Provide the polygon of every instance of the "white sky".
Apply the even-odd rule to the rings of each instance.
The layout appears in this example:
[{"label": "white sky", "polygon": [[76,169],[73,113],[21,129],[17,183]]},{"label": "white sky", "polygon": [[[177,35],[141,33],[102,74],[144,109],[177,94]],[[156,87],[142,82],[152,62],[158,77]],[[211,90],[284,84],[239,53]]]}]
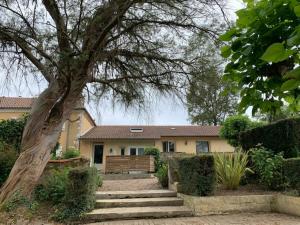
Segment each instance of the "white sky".
[{"label": "white sky", "polygon": [[[138,111],[137,109],[131,109],[125,110],[124,107],[116,105],[114,107],[109,101],[105,101],[98,105],[92,102],[86,105],[86,106],[98,124],[107,124],[131,125],[136,124],[140,125],[144,124],[148,125],[152,124],[157,125],[180,125],[189,124],[187,110],[181,102],[174,98],[158,97],[149,104],[145,110]],[[9,81],[7,81],[5,77],[5,73],[0,71],[0,81],[2,85],[0,87],[0,96],[19,96],[26,97],[37,96],[42,91],[43,87],[39,87],[34,80],[28,81],[28,83],[21,83],[16,81],[20,79]],[[227,10],[232,18],[235,19],[234,12],[243,7],[242,0],[228,0],[228,6]]]}]

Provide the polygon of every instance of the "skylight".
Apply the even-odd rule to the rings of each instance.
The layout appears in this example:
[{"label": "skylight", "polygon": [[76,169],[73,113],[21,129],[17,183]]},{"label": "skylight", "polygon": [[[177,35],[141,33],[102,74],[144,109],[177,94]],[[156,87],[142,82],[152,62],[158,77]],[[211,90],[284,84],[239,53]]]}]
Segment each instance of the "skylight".
[{"label": "skylight", "polygon": [[143,128],[130,128],[130,131],[134,133],[138,133],[143,132]]}]

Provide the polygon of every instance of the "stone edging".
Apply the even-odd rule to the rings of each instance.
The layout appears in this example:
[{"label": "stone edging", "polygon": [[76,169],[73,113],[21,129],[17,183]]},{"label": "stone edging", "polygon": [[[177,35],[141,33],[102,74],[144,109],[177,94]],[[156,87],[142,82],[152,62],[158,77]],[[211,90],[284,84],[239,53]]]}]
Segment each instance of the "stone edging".
[{"label": "stone edging", "polygon": [[300,216],[300,197],[296,197],[288,196],[280,194],[272,195],[254,195],[232,196],[215,196],[203,197],[191,196],[178,193],[178,196],[184,199],[184,204],[189,207],[190,207],[194,214],[194,215],[198,216],[218,214],[224,214],[238,212],[277,212],[284,213],[297,216]]}]

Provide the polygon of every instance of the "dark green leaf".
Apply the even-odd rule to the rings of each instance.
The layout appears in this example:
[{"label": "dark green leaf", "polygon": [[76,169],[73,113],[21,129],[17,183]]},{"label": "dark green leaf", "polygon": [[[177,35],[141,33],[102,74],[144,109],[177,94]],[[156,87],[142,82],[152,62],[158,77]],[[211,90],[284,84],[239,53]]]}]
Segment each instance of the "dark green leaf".
[{"label": "dark green leaf", "polygon": [[282,43],[275,43],[270,46],[269,46],[265,52],[261,57],[260,59],[261,59],[268,62],[273,62],[275,63],[280,62],[285,60],[294,53],[293,51],[288,49],[288,50],[285,49]]},{"label": "dark green leaf", "polygon": [[282,87],[281,85],[281,90],[284,91],[288,91],[293,90],[299,87],[300,83],[300,81],[292,79],[290,80],[289,80],[283,83]]}]

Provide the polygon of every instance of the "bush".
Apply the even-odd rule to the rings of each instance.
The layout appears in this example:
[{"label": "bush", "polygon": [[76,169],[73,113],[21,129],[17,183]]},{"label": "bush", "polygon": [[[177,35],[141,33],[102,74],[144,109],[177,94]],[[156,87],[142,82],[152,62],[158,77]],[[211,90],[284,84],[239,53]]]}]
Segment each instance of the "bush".
[{"label": "bush", "polygon": [[80,151],[77,149],[73,148],[69,148],[64,152],[63,153],[63,159],[67,159],[79,157],[80,155]]},{"label": "bush", "polygon": [[159,149],[158,149],[154,147],[149,147],[145,149],[144,154],[147,155],[153,155],[155,160],[155,172],[157,172],[160,167],[162,163],[160,159],[160,153]]},{"label": "bush", "polygon": [[284,159],[282,153],[279,153],[275,155],[273,154],[268,150],[262,147],[260,148],[256,148],[251,150],[251,157],[254,165],[254,169],[257,174],[259,175],[260,183],[267,186],[269,189],[276,190],[281,190],[286,187],[286,182],[282,172]]},{"label": "bush", "polygon": [[0,122],[0,141],[3,142],[7,143],[8,145],[13,146],[14,150],[16,150],[18,153],[20,150],[21,142],[23,131],[24,128],[28,117],[29,116],[25,114],[24,116],[18,119],[14,119],[2,120]]},{"label": "bush", "polygon": [[252,128],[255,126],[259,126],[261,124],[256,122],[252,122],[247,116],[239,115],[235,115],[237,116],[232,116],[227,118],[224,123],[220,131],[220,136],[227,140],[229,144],[235,147],[241,146],[240,145],[239,136],[241,132]]},{"label": "bush", "polygon": [[66,188],[68,180],[69,169],[67,168],[63,168],[65,169],[54,169],[49,172],[49,175],[46,176],[43,181],[42,184],[37,185],[36,189],[35,190],[35,196],[37,200],[42,201],[49,201],[54,203],[55,204],[62,202],[66,192]]},{"label": "bush", "polygon": [[248,159],[248,155],[247,153],[243,153],[240,151],[237,152],[232,154],[219,153],[215,153],[214,155],[216,171],[217,177],[219,182],[224,185],[227,189],[229,189],[233,190],[238,188],[240,184],[241,180],[241,179],[245,174],[245,172],[250,169],[248,167],[247,169]]},{"label": "bush", "polygon": [[14,148],[6,144],[0,142],[0,187],[5,182],[8,177],[13,166],[18,156]]},{"label": "bush", "polygon": [[165,163],[163,163],[158,170],[156,174],[157,177],[159,181],[163,188],[164,187],[168,187],[168,165]]},{"label": "bush", "polygon": [[264,126],[245,131],[240,134],[240,142],[244,150],[249,150],[249,149],[257,147],[258,144],[270,150],[276,154],[282,152],[285,158],[290,158],[297,157],[299,153],[300,145],[300,118],[289,119],[283,120]]},{"label": "bush", "polygon": [[76,168],[70,169],[68,176],[68,180],[66,188],[65,196],[62,202],[54,216],[55,219],[60,221],[77,219],[83,217],[84,213],[94,208],[95,200],[95,193],[97,189],[97,176],[98,172],[96,168],[92,167],[78,167]]},{"label": "bush", "polygon": [[182,193],[191,195],[204,196],[211,195],[214,191],[216,180],[216,174],[215,170],[214,157],[211,155],[199,155],[197,156],[180,158],[178,162],[179,167],[178,171],[179,173],[179,177],[181,188]]},{"label": "bush", "polygon": [[300,192],[300,158],[292,158],[290,159],[285,159],[283,163],[283,173],[285,177],[286,178],[290,188],[298,190],[299,194]]}]

